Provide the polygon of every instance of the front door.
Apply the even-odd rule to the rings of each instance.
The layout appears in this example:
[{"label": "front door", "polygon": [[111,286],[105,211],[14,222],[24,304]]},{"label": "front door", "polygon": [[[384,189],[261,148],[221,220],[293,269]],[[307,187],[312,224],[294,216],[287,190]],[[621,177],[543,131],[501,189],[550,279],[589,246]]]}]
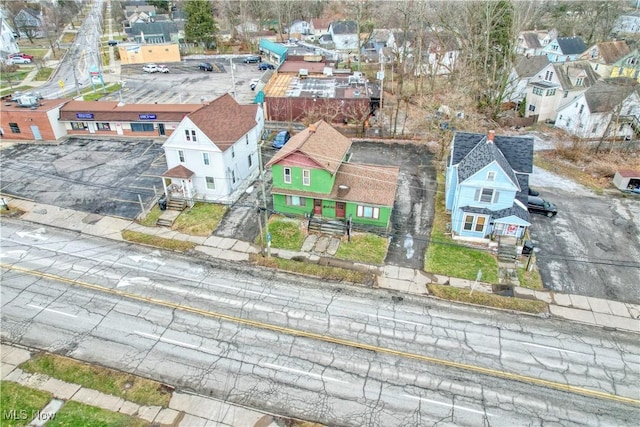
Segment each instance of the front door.
[{"label": "front door", "polygon": [[34,125],[31,125],[31,128],[33,136],[35,140],[42,140],[42,137],[38,126]]},{"label": "front door", "polygon": [[320,199],[314,199],[314,215],[322,215],[322,200]]},{"label": "front door", "polygon": [[158,126],[159,135],[162,136],[166,135],[165,134],[165,125],[163,123],[159,123]]},{"label": "front door", "polygon": [[345,216],[345,203],[343,202],[336,202],[335,209],[335,217],[338,218],[344,218]]}]

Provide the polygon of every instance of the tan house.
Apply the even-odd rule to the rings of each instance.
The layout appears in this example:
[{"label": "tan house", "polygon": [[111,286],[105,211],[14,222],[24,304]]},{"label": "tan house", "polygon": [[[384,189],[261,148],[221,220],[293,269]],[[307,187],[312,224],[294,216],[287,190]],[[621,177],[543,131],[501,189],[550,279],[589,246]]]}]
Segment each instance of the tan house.
[{"label": "tan house", "polygon": [[611,72],[614,67],[616,62],[623,57],[631,52],[630,48],[625,41],[610,41],[606,42],[597,43],[589,48],[581,55],[579,59],[587,60],[589,62],[596,73],[603,78],[611,77]]}]

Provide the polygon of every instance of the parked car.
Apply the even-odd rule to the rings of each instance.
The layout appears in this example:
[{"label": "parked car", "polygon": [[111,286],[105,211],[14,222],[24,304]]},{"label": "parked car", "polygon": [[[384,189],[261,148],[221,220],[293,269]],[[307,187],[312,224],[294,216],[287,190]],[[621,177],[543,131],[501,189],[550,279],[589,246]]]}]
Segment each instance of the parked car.
[{"label": "parked car", "polygon": [[275,66],[271,64],[265,63],[260,63],[258,66],[258,70],[270,70],[275,69]]},{"label": "parked car", "polygon": [[8,55],[8,59],[15,57],[19,57],[26,58],[32,61],[33,61],[34,57],[31,55],[26,54],[22,53],[16,53]]},{"label": "parked car", "polygon": [[168,73],[170,72],[169,68],[165,65],[158,65],[157,70],[158,72],[163,73]]},{"label": "parked car", "polygon": [[31,59],[23,57],[17,56],[9,58],[8,62],[12,64],[28,64],[32,62]]},{"label": "parked car", "polygon": [[212,64],[207,62],[203,62],[198,65],[199,69],[205,71],[213,71],[213,66]]},{"label": "parked car", "polygon": [[537,196],[528,196],[528,205],[527,205],[529,212],[536,213],[544,214],[548,217],[554,217],[557,213],[557,208],[554,204],[547,201]]},{"label": "parked car", "polygon": [[117,41],[113,40],[109,40],[108,43],[109,46],[115,46],[119,43]]},{"label": "parked car", "polygon": [[259,56],[249,56],[244,59],[244,63],[257,63],[261,62],[261,57]]},{"label": "parked car", "polygon": [[287,142],[290,138],[291,136],[289,132],[285,130],[281,130],[276,136],[272,145],[273,148],[277,149],[281,149]]},{"label": "parked car", "polygon": [[147,73],[155,73],[159,71],[158,68],[159,67],[155,64],[145,64],[143,67],[143,71]]}]

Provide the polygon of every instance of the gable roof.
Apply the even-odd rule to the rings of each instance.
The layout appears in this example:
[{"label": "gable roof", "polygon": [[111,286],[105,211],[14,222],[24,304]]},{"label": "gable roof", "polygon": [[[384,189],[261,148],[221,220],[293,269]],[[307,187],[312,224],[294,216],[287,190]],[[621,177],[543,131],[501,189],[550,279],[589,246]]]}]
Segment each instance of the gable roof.
[{"label": "gable roof", "polygon": [[189,169],[182,165],[178,165],[168,170],[161,175],[164,177],[184,179],[188,179],[192,177],[195,173]]},{"label": "gable roof", "polygon": [[512,168],[500,150],[496,146],[493,141],[488,140],[486,136],[476,144],[476,145],[460,162],[458,166],[458,172],[459,182],[462,182],[486,166],[495,161],[503,170],[514,185],[519,186],[518,181]]},{"label": "gable roof", "polygon": [[210,103],[205,105],[188,115],[189,119],[222,151],[224,151],[228,148],[249,131],[257,125],[256,116],[258,109],[258,105],[254,104],[248,105],[239,105],[232,96],[228,93],[221,96]]},{"label": "gable roof", "polygon": [[521,57],[519,61],[515,64],[515,68],[516,72],[520,78],[531,77],[535,75],[543,69],[550,64],[549,58],[544,55],[540,55],[542,56]]},{"label": "gable roof", "polygon": [[356,21],[346,20],[344,21],[335,21],[331,22],[330,27],[331,25],[334,34],[357,34],[357,26]]},{"label": "gable roof", "polygon": [[603,81],[599,81],[587,90],[584,94],[585,100],[591,112],[611,112],[617,106],[623,102],[628,96],[634,92],[639,93],[639,88],[635,80],[626,78],[616,78],[614,79],[607,79]]},{"label": "gable roof", "polygon": [[266,165],[267,167],[277,163],[290,155],[294,153],[300,153],[317,163],[319,167],[327,171],[333,175],[337,172],[346,154],[351,146],[351,140],[343,135],[326,122],[321,120],[310,126],[292,137],[284,146]]},{"label": "gable roof", "polygon": [[631,52],[630,48],[625,41],[610,41],[608,42],[602,42],[596,44],[599,54],[605,64],[614,64],[617,60]]},{"label": "gable roof", "polygon": [[529,31],[522,33],[522,37],[526,46],[529,48],[538,48],[542,47],[539,40],[537,32]]},{"label": "gable roof", "polygon": [[328,29],[328,28],[331,23],[331,19],[327,19],[313,18],[315,19],[311,19],[311,23],[314,29],[318,30],[323,29]]},{"label": "gable roof", "polygon": [[582,85],[578,87],[586,88],[591,87],[599,78],[598,74],[593,69],[589,63],[585,62],[570,62],[568,63],[563,63],[553,64],[553,68],[555,69],[557,77],[561,85],[564,90],[569,90],[574,88],[574,82],[577,81],[578,76],[583,76]]},{"label": "gable roof", "polygon": [[[506,136],[496,135],[495,134],[493,144],[486,144],[487,140],[487,136],[483,134],[463,132],[456,132],[454,137],[451,164],[454,165],[460,164],[466,157],[470,157],[465,166],[465,173],[467,177],[476,172],[470,172],[479,170],[495,159],[504,169],[505,166],[501,159],[487,157],[497,155],[496,148],[508,164],[507,173],[510,168],[514,172],[528,174],[533,172],[533,137]],[[468,156],[473,149],[479,145],[490,145],[496,147],[484,147],[478,151],[478,158],[474,160],[474,156]]]},{"label": "gable roof", "polygon": [[587,48],[584,42],[581,37],[577,36],[571,37],[558,37],[556,40],[561,50],[563,55],[570,55],[579,54],[585,51]]}]

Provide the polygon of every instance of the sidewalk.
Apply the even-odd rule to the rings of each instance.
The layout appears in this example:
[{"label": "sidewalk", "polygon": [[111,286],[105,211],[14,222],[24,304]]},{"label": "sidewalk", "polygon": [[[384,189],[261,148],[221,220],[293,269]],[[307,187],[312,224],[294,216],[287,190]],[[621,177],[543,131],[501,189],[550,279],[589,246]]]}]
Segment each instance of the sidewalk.
[{"label": "sidewalk", "polygon": [[[275,427],[279,426],[274,416],[208,397],[174,391],[167,408],[140,405],[117,397],[53,378],[43,374],[33,374],[24,372],[17,366],[31,358],[31,352],[18,347],[2,344],[0,348],[1,360],[0,370],[2,380],[14,382],[27,387],[48,392],[53,395],[53,399],[41,412],[45,419],[49,419],[63,406],[65,401],[73,401],[142,419],[153,425],[168,425],[181,427],[220,426],[243,427]],[[28,425],[42,425],[45,423],[35,421]],[[8,410],[19,408],[2,408]]]},{"label": "sidewalk", "polygon": [[[10,207],[24,211],[20,219],[36,223],[75,231],[90,235],[117,240],[123,240],[121,234],[123,230],[136,231],[160,237],[192,242],[196,244],[195,250],[214,258],[237,262],[249,261],[251,254],[260,253],[259,248],[251,243],[235,239],[215,236],[203,237],[185,235],[167,228],[142,226],[131,220],[87,213],[6,197]],[[556,293],[551,291],[539,291],[526,288],[516,287],[514,291],[514,297],[540,300],[548,303],[551,316],[610,329],[640,333],[640,305],[606,300],[597,298]],[[379,267],[356,263],[356,265],[378,274],[377,287],[408,294],[428,296],[427,284],[444,284],[465,289],[471,289],[473,281],[428,273],[421,270],[417,270],[390,265]],[[271,255],[283,258],[305,258],[311,261],[318,261],[319,255],[312,252],[300,252],[271,248]],[[492,293],[492,285],[478,282],[473,291]]]}]

